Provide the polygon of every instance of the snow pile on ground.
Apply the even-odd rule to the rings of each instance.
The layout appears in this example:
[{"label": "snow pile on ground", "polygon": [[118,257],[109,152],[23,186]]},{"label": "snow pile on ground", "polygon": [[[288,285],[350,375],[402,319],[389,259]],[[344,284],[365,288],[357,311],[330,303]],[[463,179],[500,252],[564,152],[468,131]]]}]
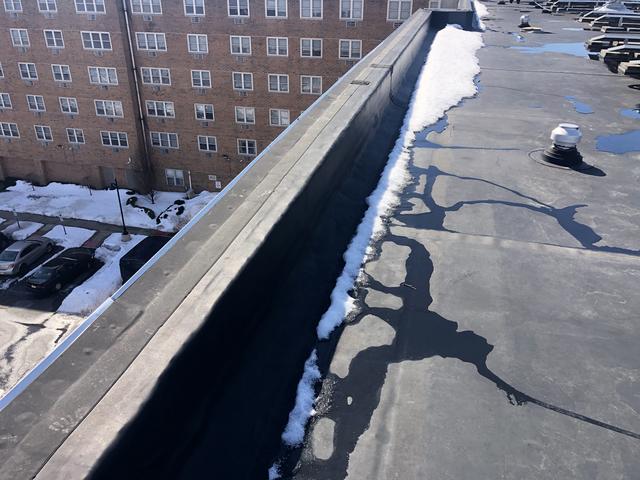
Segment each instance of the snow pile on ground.
[{"label": "snow pile on ground", "polygon": [[[44,187],[32,186],[29,182],[19,181],[15,185],[0,193],[0,209],[21,212],[36,213],[49,216],[89,220],[119,225],[121,219],[116,190],[90,190],[86,187],[72,184],[51,183]],[[121,199],[127,225],[131,226],[169,231],[176,231],[218,194],[210,192],[202,192],[190,200],[185,199],[185,194],[177,192],[156,192],[154,205],[145,195],[128,195],[126,189],[120,189]],[[152,209],[154,217],[160,217],[160,223],[146,213],[145,208]],[[136,206],[126,204],[127,200],[134,196],[137,198]],[[185,203],[180,205],[174,203],[177,201]]]},{"label": "snow pile on ground", "polygon": [[483,31],[487,30],[485,26],[481,19],[487,17],[489,14],[487,7],[482,3],[478,0],[474,0],[474,6],[476,14],[475,20],[477,28]]},{"label": "snow pile on ground", "polygon": [[145,235],[132,235],[130,241],[122,242],[120,233],[114,233],[108,237],[96,251],[96,257],[105,263],[96,273],[82,284],[72,290],[59,307],[57,312],[85,315],[90,314],[118,289],[122,284],[119,267],[119,259],[143,239]]},{"label": "snow pile on ground", "polygon": [[[354,308],[354,301],[347,293],[353,286],[363,264],[371,252],[370,244],[384,232],[383,220],[399,202],[399,195],[409,179],[407,167],[411,149],[416,138],[416,133],[439,120],[448,109],[458,104],[463,98],[475,95],[477,89],[473,79],[480,71],[476,51],[483,45],[481,33],[464,31],[458,27],[450,25],[438,33],[432,45],[425,65],[420,74],[399,136],[376,188],[367,200],[369,207],[356,233],[344,255],[345,267],[331,295],[331,305],[319,322],[317,333],[320,340],[328,338],[331,333]],[[315,349],[305,364],[304,374],[299,384],[296,402],[282,437],[285,443],[292,446],[298,445],[302,440],[306,423],[313,412],[314,382],[320,378]]]},{"label": "snow pile on ground", "polygon": [[16,241],[23,240],[34,234],[34,233],[44,226],[42,223],[33,222],[25,221],[20,221],[20,227],[17,222],[4,229],[3,232],[6,235]]},{"label": "snow pile on ground", "polygon": [[44,235],[44,237],[50,238],[57,244],[66,248],[78,247],[81,246],[95,234],[95,231],[76,227],[65,227],[58,225]]}]

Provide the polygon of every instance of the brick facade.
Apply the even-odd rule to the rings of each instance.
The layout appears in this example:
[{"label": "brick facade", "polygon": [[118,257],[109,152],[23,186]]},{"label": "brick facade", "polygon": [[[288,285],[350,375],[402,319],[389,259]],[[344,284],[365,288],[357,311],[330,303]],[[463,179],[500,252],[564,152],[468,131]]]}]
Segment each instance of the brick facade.
[{"label": "brick facade", "polygon": [[[399,24],[387,18],[389,0],[363,0],[362,20],[350,21],[340,18],[340,0],[322,0],[321,18],[301,19],[300,0],[277,1],[282,14],[286,5],[286,18],[266,18],[266,0],[248,0],[249,16],[230,16],[230,6],[238,5],[238,0],[204,0],[204,15],[186,15],[188,0],[126,0],[127,13],[121,0],[12,0],[7,11],[5,2],[0,8],[0,61],[4,75],[0,80],[0,93],[9,93],[12,108],[0,109],[0,122],[18,124],[20,138],[0,138],[0,178],[12,176],[43,183],[61,181],[106,186],[116,176],[123,185],[143,189],[151,183],[155,189],[188,189],[190,176],[194,190],[218,190],[228,183],[255,155],[238,153],[238,139],[254,140],[259,154],[286,126],[270,126],[270,109],[288,110],[291,122],[320,95],[301,93],[301,75],[322,77],[322,91],[326,91],[356,60],[339,59],[340,40],[360,40],[362,56],[369,52]],[[116,68],[118,85],[97,85],[90,82],[88,67]],[[109,32],[110,50],[87,50],[80,33],[84,32]],[[109,118],[97,116],[94,100],[121,101],[123,117]],[[171,85],[149,85],[144,83],[143,68],[170,69]],[[161,118],[147,114],[146,101],[173,102],[175,117]],[[129,148],[113,148],[102,144],[101,131],[126,132]],[[166,46],[166,50],[143,50],[138,48],[137,32],[164,33],[164,40],[156,44],[157,36],[149,42],[152,46]],[[288,38],[288,56],[267,55],[267,37]],[[321,57],[301,57],[301,38],[321,39]],[[150,132],[177,133],[178,147],[152,145]],[[268,86],[268,74],[288,75],[288,92],[270,92]],[[232,72],[252,73],[252,89],[247,91],[234,90]],[[232,54],[230,36],[250,37],[250,54]],[[255,124],[241,124],[236,122],[235,107],[254,107]],[[20,79],[19,62],[35,63],[39,79],[31,81]],[[192,87],[192,70],[210,71],[211,87]],[[62,31],[64,48],[51,48],[46,45],[44,30]],[[30,47],[12,46],[11,29],[24,29],[28,32]],[[198,121],[195,114],[195,103],[213,105],[215,119]],[[54,81],[51,64],[70,65],[71,81]],[[58,97],[77,98],[78,114],[62,113]],[[213,152],[199,150],[198,135],[215,136],[217,150]],[[46,112],[29,111],[26,95],[42,95]],[[132,6],[161,4],[162,14],[139,14],[131,12]],[[66,128],[83,129],[85,144],[70,144]],[[52,141],[37,140],[34,125],[51,126]],[[188,53],[188,37],[201,34],[199,47],[207,52]],[[405,12],[425,6],[426,1],[403,2]],[[177,170],[177,185],[168,185],[165,169]],[[81,9],[104,6],[104,13],[77,13],[76,2]],[[39,10],[39,3],[57,7],[57,11],[48,13]],[[314,46],[317,54],[319,42],[305,42],[305,47]],[[134,62],[140,96],[139,103],[133,67]],[[143,124],[139,120],[139,104],[144,112]],[[170,142],[166,136],[156,137],[157,141]],[[129,48],[128,24],[133,49]],[[359,0],[351,0],[357,10]]]}]

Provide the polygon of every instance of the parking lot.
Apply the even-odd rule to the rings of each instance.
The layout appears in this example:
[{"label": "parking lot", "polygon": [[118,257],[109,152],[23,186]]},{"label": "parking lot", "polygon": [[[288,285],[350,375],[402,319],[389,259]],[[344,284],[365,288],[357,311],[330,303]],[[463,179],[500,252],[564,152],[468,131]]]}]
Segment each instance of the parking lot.
[{"label": "parking lot", "polygon": [[[119,268],[119,259],[146,236],[158,232],[136,229],[129,241],[124,241],[116,226],[89,222],[69,221],[72,225],[64,225],[54,217],[42,217],[35,220],[15,220],[5,215],[0,220],[0,232],[15,241],[44,237],[54,242],[53,248],[35,261],[24,274],[12,276],[0,275],[0,395],[4,393],[32,368],[90,313],[113,293],[121,284]],[[27,282],[28,277],[45,263],[73,247],[87,247],[95,250],[95,257],[90,267],[71,280],[50,292],[36,294]]]}]

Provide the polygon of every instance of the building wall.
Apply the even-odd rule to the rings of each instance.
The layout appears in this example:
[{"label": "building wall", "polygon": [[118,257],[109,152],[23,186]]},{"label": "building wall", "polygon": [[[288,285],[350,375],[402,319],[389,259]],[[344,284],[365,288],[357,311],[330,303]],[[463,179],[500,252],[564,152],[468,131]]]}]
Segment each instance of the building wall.
[{"label": "building wall", "polygon": [[[139,78],[143,67],[170,68],[171,86],[139,85],[143,110],[147,100],[174,102],[175,118],[158,118],[145,115],[146,136],[140,127],[134,78],[130,64],[125,16],[121,0],[104,0],[106,14],[77,14],[72,0],[57,0],[57,14],[45,15],[38,11],[37,0],[22,0],[22,12],[13,14],[0,9],[0,59],[5,77],[0,79],[0,92],[10,93],[13,109],[0,111],[0,122],[16,122],[20,130],[20,139],[0,139],[0,175],[21,177],[40,182],[65,181],[103,186],[115,175],[121,183],[144,188],[145,146],[146,141],[155,189],[180,189],[188,188],[189,175],[195,190],[223,188],[255,156],[239,154],[237,144],[239,138],[255,140],[258,154],[286,127],[269,125],[269,108],[288,109],[291,122],[319,96],[300,92],[300,75],[322,76],[322,91],[327,90],[355,61],[339,59],[339,40],[344,39],[362,40],[362,57],[371,50],[398,25],[387,19],[388,0],[364,0],[363,21],[349,22],[340,19],[339,0],[324,0],[322,19],[301,19],[299,0],[287,0],[287,18],[266,18],[264,0],[249,0],[250,17],[229,17],[227,0],[205,0],[205,15],[195,18],[185,15],[183,0],[163,0],[161,15],[129,14],[130,28],[134,46],[133,55]],[[112,50],[99,53],[83,49],[80,31],[103,31],[111,34]],[[136,32],[165,33],[167,50],[151,53],[136,49]],[[89,83],[88,66],[116,67],[118,76],[118,86],[100,86]],[[94,99],[121,100],[125,117],[113,119],[96,117]],[[111,148],[102,145],[100,135],[103,130],[127,132],[129,148]],[[151,145],[150,131],[178,133],[179,148],[159,148]],[[300,38],[322,38],[322,58],[301,58]],[[288,57],[267,56],[266,37],[288,37]],[[195,55],[187,51],[187,34],[207,34],[208,53]],[[233,55],[230,49],[230,35],[251,36],[251,55]],[[289,75],[289,93],[268,92],[268,73]],[[239,92],[233,89],[232,72],[247,72],[253,74],[253,91]],[[31,46],[23,52],[11,45],[10,28],[28,29]],[[55,51],[45,45],[43,29],[63,30],[65,48]],[[211,88],[193,88],[191,82],[191,70],[210,70],[212,81]],[[236,124],[235,106],[255,107],[255,125]],[[194,103],[214,104],[215,120],[205,122],[195,119]],[[18,62],[34,62],[38,70],[38,80],[26,82],[19,77]],[[51,64],[68,64],[71,70],[72,82],[55,82],[52,77]],[[27,109],[26,94],[44,95],[47,111],[35,114]],[[62,113],[58,104],[59,96],[77,97],[79,112],[76,116]],[[66,127],[83,128],[86,144],[73,146],[66,139]],[[217,152],[198,151],[197,135],[216,136]],[[182,170],[185,185],[168,186],[164,169]],[[52,142],[37,141],[34,130],[34,124],[52,126]],[[425,6],[426,1],[416,0],[410,5],[413,10]]]}]

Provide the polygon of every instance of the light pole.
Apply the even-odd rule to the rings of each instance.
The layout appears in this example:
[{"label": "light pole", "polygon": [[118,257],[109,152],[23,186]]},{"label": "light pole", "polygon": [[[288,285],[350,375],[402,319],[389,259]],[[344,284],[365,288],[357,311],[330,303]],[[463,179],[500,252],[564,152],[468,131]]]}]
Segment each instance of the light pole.
[{"label": "light pole", "polygon": [[126,226],[120,196],[119,192],[119,188],[117,180],[118,179],[114,179],[114,182],[112,183],[112,187],[116,189],[118,202],[121,215],[122,225],[123,230],[122,233],[123,240],[127,241],[130,237],[129,233]]}]

